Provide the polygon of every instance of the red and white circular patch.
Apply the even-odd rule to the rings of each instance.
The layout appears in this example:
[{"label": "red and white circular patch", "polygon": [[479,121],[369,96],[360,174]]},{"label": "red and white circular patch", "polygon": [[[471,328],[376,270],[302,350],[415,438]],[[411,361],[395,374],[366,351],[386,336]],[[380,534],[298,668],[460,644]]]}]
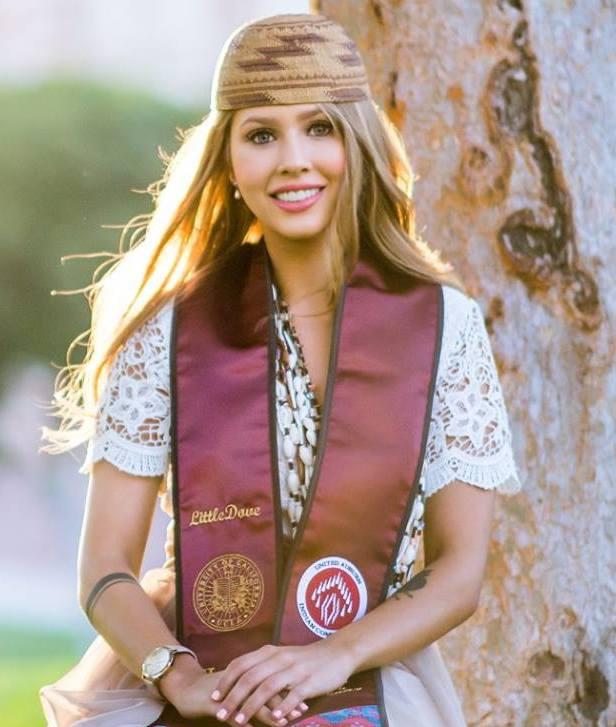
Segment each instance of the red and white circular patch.
[{"label": "red and white circular patch", "polygon": [[359,569],[350,561],[342,557],[331,556],[317,560],[307,568],[301,576],[296,593],[297,608],[302,619],[309,629],[321,637],[325,637],[346,625],[360,618],[365,614],[367,605],[367,589],[365,581]]}]

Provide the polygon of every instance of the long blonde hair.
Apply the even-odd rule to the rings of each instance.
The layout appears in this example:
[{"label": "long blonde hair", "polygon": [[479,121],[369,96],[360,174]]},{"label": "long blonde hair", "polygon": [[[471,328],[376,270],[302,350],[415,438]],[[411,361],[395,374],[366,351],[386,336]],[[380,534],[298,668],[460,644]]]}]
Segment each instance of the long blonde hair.
[{"label": "long blonde hair", "polygon": [[[90,329],[75,338],[67,350],[67,365],[57,373],[51,410],[61,420],[58,429],[42,428],[43,438],[49,442],[40,450],[55,454],[72,449],[93,436],[97,405],[112,363],[127,339],[147,320],[195,279],[238,245],[257,242],[261,236],[260,223],[243,201],[234,200],[230,177],[229,136],[234,112],[213,110],[198,124],[181,133],[181,145],[173,156],[164,156],[165,168],[162,178],[147,188],[154,201],[154,212],[131,219],[121,233],[119,251],[95,271],[92,284],[78,292],[85,292],[92,312]],[[333,239],[340,242],[328,247],[329,295],[333,302],[359,252],[360,239],[366,242],[381,261],[397,271],[466,291],[451,265],[416,234],[415,211],[412,196],[414,177],[401,134],[372,99],[356,102],[318,104],[344,140],[347,163],[333,218]],[[87,350],[81,363],[71,363],[71,355],[79,345]],[[129,247],[123,252],[126,237],[132,230]]]}]

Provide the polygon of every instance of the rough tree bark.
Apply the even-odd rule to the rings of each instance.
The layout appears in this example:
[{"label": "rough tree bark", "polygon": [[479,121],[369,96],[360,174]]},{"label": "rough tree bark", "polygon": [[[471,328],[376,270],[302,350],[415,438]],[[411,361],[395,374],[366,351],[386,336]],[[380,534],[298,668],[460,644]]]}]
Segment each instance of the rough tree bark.
[{"label": "rough tree bark", "polygon": [[463,702],[468,724],[487,726],[616,725],[616,555],[613,542],[616,490],[615,401],[616,253],[610,239],[614,200],[615,111],[608,78],[613,77],[614,0],[550,0],[483,0],[321,0],[310,7],[344,24],[366,59],[374,95],[404,135],[418,182],[415,189],[419,232],[455,264],[484,311],[509,411],[523,492],[513,498],[498,498],[487,576],[479,611],[439,642]]}]

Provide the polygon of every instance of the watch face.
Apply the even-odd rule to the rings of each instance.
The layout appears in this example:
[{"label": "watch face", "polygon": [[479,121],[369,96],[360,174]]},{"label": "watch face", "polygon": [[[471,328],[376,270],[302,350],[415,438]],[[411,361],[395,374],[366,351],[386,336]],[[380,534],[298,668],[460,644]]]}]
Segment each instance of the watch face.
[{"label": "watch face", "polygon": [[171,655],[169,649],[162,647],[157,647],[147,657],[144,664],[144,671],[148,677],[154,679],[164,671],[171,659]]}]

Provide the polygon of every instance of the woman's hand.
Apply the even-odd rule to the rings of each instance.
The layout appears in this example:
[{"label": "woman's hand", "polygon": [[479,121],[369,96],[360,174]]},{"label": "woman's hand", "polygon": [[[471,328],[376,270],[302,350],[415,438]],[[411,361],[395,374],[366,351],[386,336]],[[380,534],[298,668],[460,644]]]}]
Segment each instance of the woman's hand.
[{"label": "woman's hand", "polygon": [[[332,639],[324,639],[304,646],[281,646],[267,645],[232,660],[223,672],[216,689],[210,696],[218,701],[217,713],[224,721],[237,712],[231,723],[245,725],[255,714],[260,720],[259,711],[274,696],[288,688],[288,693],[275,708],[272,714],[273,719],[299,716],[309,707],[302,700],[327,693],[343,685],[353,673],[354,665],[351,655]],[[275,724],[287,724],[286,720]]]},{"label": "woman's hand", "polygon": [[[163,695],[177,710],[182,717],[190,719],[206,716],[214,716],[220,709],[220,705],[209,697],[223,675],[223,671],[209,673],[203,670],[190,655],[177,655],[175,665],[160,681],[159,686]],[[275,695],[253,715],[262,722],[273,727],[282,727],[286,722],[272,718],[272,712],[282,701],[282,696]],[[244,722],[245,727],[257,727],[248,722]],[[227,724],[237,724],[229,719]]]}]

